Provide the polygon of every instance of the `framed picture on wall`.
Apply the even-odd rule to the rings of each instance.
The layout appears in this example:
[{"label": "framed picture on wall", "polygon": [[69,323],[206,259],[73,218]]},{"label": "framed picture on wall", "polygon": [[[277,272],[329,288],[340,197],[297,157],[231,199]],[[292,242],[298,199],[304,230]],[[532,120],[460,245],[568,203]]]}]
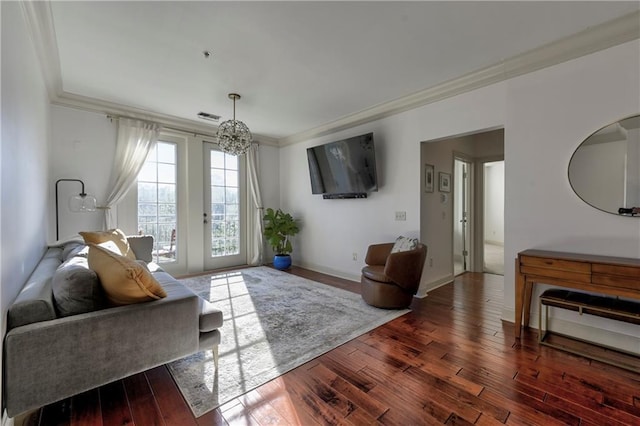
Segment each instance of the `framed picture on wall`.
[{"label": "framed picture on wall", "polygon": [[450,192],[451,188],[450,189],[451,181],[451,175],[448,173],[440,172],[439,175],[439,191],[442,192]]},{"label": "framed picture on wall", "polygon": [[434,192],[434,178],[435,180],[434,171],[434,166],[429,164],[425,164],[424,179],[424,190],[426,193],[430,193]]}]

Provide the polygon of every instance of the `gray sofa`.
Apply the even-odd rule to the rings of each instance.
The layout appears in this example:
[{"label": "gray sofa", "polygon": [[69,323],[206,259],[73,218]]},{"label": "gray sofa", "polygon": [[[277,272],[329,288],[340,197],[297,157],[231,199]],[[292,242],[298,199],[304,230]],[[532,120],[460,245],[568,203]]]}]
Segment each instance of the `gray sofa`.
[{"label": "gray sofa", "polygon": [[89,299],[100,289],[90,289],[79,295],[60,292],[57,282],[54,286],[57,290],[55,296],[51,281],[61,279],[55,271],[70,268],[62,279],[77,279],[79,274],[92,274],[86,265],[86,249],[78,241],[48,249],[9,310],[3,356],[4,406],[11,417],[131,375],[169,362],[206,349],[212,349],[217,365],[217,347],[220,341],[219,329],[222,324],[222,312],[196,295],[151,261],[151,250],[153,243],[152,237],[128,237],[128,241],[137,258],[142,260],[167,293],[167,297],[159,300],[116,307],[101,306],[100,295],[96,296],[98,302],[86,312],[74,313],[61,308],[66,296]]}]

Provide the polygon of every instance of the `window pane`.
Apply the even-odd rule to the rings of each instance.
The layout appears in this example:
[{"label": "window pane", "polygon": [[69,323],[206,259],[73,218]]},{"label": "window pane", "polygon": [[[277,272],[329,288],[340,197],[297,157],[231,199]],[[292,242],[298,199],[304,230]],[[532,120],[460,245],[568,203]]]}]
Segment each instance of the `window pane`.
[{"label": "window pane", "polygon": [[211,169],[211,184],[214,185],[218,185],[223,186],[225,183],[225,171],[222,169]]},{"label": "window pane", "polygon": [[177,145],[169,142],[158,142],[156,146],[150,153],[138,177],[138,225],[139,233],[154,236],[153,258],[157,263],[174,262],[177,245],[177,237],[176,233],[177,221]]},{"label": "window pane", "polygon": [[157,181],[164,183],[176,183],[176,169],[175,165],[165,164],[159,163],[157,168],[158,172],[157,173],[158,177]]},{"label": "window pane", "polygon": [[225,188],[223,187],[218,186],[214,186],[212,187],[211,188],[211,197],[212,203],[224,203],[225,201]]},{"label": "window pane", "polygon": [[157,152],[157,161],[162,163],[166,163],[175,164],[176,162],[176,145],[172,143],[158,142],[156,146]]},{"label": "window pane", "polygon": [[213,151],[212,149],[210,157],[211,161],[211,166],[212,168],[216,168],[223,169],[225,165],[225,154],[220,151]]},{"label": "window pane", "polygon": [[138,203],[145,202],[151,202],[155,203],[157,200],[157,185],[153,183],[138,183]]},{"label": "window pane", "polygon": [[238,157],[234,155],[226,154],[225,155],[225,168],[229,170],[238,170]]},{"label": "window pane", "polygon": [[227,170],[225,174],[226,176],[226,186],[237,187],[238,185],[238,172],[236,171],[231,171]]},{"label": "window pane", "polygon": [[211,209],[212,214],[212,218],[211,219],[215,221],[220,221],[224,220],[225,212],[225,206],[226,205],[217,203],[218,204],[212,204]]},{"label": "window pane", "polygon": [[158,184],[158,202],[169,203],[176,203],[176,184]]},{"label": "window pane", "polygon": [[156,169],[155,164],[157,163],[146,162],[142,168],[138,176],[138,182],[155,182],[157,177]]},{"label": "window pane", "polygon": [[228,188],[227,186],[226,191],[226,203],[229,204],[237,204],[238,202],[238,188]]}]

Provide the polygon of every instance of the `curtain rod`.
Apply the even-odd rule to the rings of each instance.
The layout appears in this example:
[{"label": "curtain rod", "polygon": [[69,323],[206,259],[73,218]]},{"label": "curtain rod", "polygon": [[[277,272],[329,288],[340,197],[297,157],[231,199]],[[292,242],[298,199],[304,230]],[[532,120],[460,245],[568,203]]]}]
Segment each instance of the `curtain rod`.
[{"label": "curtain rod", "polygon": [[[163,129],[175,131],[182,133],[191,134],[195,137],[216,138],[216,134],[199,133],[192,130],[170,126],[166,126],[160,122],[158,122],[162,127],[161,131]],[[111,121],[120,119],[121,118],[144,121],[152,123],[156,123],[146,119],[142,119],[134,117],[121,115],[115,115],[107,114],[106,117]],[[260,144],[258,141],[252,140],[252,145],[254,144],[259,146]]]}]

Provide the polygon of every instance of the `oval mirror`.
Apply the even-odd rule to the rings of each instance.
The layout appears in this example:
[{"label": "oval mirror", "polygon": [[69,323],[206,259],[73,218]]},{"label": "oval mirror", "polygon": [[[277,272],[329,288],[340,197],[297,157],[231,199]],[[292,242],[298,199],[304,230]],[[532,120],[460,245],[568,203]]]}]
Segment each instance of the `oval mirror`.
[{"label": "oval mirror", "polygon": [[640,217],[640,114],[624,119],[598,130],[581,143],[573,154],[569,164],[569,181],[575,193],[585,202],[598,209],[618,215]]}]

